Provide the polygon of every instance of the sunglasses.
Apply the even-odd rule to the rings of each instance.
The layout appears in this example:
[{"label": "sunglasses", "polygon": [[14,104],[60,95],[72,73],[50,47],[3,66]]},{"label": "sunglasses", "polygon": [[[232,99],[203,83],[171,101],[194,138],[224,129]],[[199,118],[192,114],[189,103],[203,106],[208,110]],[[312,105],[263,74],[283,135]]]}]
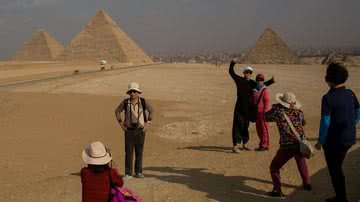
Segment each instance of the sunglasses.
[{"label": "sunglasses", "polygon": [[138,93],[138,92],[134,90],[130,90],[129,92],[128,90],[128,94],[137,93]]},{"label": "sunglasses", "polygon": [[256,82],[260,82],[265,80],[260,79],[256,79]]},{"label": "sunglasses", "polygon": [[244,74],[252,74],[252,71],[245,71]]}]

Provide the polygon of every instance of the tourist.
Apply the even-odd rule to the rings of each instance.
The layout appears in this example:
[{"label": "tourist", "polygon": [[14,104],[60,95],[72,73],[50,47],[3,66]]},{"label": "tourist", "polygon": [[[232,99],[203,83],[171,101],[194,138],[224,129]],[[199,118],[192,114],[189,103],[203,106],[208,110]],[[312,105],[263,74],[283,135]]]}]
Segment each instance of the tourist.
[{"label": "tourist", "polygon": [[259,147],[255,150],[258,151],[267,151],[269,148],[269,127],[268,123],[265,118],[265,112],[269,111],[270,105],[270,96],[269,91],[264,83],[264,78],[265,78],[263,74],[258,74],[256,77],[256,81],[257,85],[255,89],[252,91],[254,91],[251,101],[252,99],[252,104],[257,108],[256,113],[256,130],[260,141],[259,143]]},{"label": "tourist", "polygon": [[360,118],[360,110],[359,103],[355,94],[351,90],[346,88],[344,83],[345,83],[348,77],[348,72],[344,65],[332,63],[328,65],[326,73],[325,80],[330,89],[322,98],[321,111],[321,117],[318,142],[314,147],[319,150],[323,147],[326,161],[333,186],[336,196],[326,200],[329,202],[333,201],[336,202],[347,202],[346,188],[345,183],[345,177],[342,169],[342,165],[346,155],[351,146],[356,143],[356,125]]},{"label": "tourist", "polygon": [[270,167],[270,171],[272,179],[273,185],[273,189],[270,193],[270,196],[277,197],[282,197],[283,195],[281,188],[280,174],[280,170],[290,159],[294,157],[303,182],[303,190],[312,190],[311,181],[309,175],[307,166],[305,158],[300,152],[300,145],[285,116],[286,115],[289,119],[291,123],[301,138],[304,139],[305,135],[303,127],[305,124],[304,113],[299,109],[301,106],[300,102],[297,100],[294,94],[290,92],[287,92],[283,94],[276,94],[276,99],[279,103],[273,105],[269,111],[265,113],[265,117],[267,121],[276,121],[280,136],[280,147],[272,161]]},{"label": "tourist", "polygon": [[81,171],[82,195],[82,202],[107,202],[109,198],[110,194],[110,180],[118,187],[123,187],[123,182],[121,178],[118,173],[117,169],[111,167],[109,164],[112,160],[110,152],[101,142],[93,142],[84,149],[82,153],[82,157],[83,161],[87,164],[87,167],[82,168]]},{"label": "tourist", "polygon": [[[125,175],[122,180],[129,180],[133,175],[133,152],[135,149],[135,177],[140,178],[144,178],[143,169],[143,154],[145,138],[145,133],[151,123],[153,114],[153,110],[150,104],[143,98],[138,95],[142,93],[139,87],[138,83],[133,82],[128,85],[127,95],[128,93],[129,98],[123,100],[117,108],[116,107],[115,114],[117,119],[121,127],[125,133]],[[124,111],[125,120],[123,121],[120,114]]]}]

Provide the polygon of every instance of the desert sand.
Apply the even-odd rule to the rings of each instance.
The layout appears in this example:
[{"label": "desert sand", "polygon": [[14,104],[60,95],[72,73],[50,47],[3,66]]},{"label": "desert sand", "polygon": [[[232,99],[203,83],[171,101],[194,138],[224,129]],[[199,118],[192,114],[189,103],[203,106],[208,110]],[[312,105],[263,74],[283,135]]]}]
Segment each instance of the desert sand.
[{"label": "desert sand", "polygon": [[[267,197],[266,193],[272,189],[269,165],[278,148],[278,132],[275,124],[271,123],[270,152],[243,151],[239,154],[232,153],[231,131],[233,110],[236,97],[236,91],[234,83],[229,75],[227,65],[221,68],[203,64],[157,64],[146,66],[117,65],[114,70],[100,71],[97,65],[73,65],[50,62],[25,63],[19,62],[0,62],[0,129],[1,133],[0,148],[0,201],[17,202],[81,202],[81,185],[79,173],[84,164],[81,159],[82,148],[94,141],[101,141],[112,149],[113,158],[120,172],[124,174],[124,142],[123,133],[114,116],[114,110],[122,99],[126,97],[127,84],[131,81],[139,82],[144,93],[142,94],[152,104],[156,111],[154,122],[146,135],[144,158],[144,179],[133,178],[124,184],[133,190],[147,202],[178,201],[272,201],[279,200]],[[315,144],[319,125],[321,96],[329,89],[324,82],[325,66],[321,65],[253,65],[256,73],[264,73],[267,78],[275,76],[276,84],[270,87],[271,99],[275,103],[275,92],[293,91],[302,103],[307,123],[305,130],[312,143]],[[322,150],[307,162],[313,181],[313,192],[308,192],[300,190],[301,182],[294,160],[285,165],[281,172],[284,193],[288,196],[283,201],[322,201],[333,194]],[[360,201],[359,185],[360,146],[359,139],[357,143],[350,151],[344,164],[349,201]],[[346,85],[360,96],[360,68],[349,67],[350,77]],[[258,140],[254,125],[250,124],[250,145],[257,146]],[[74,69],[80,69],[80,75],[72,75]],[[61,76],[56,80],[53,76]],[[241,72],[238,65],[237,72]],[[91,73],[81,74],[86,71]]]}]

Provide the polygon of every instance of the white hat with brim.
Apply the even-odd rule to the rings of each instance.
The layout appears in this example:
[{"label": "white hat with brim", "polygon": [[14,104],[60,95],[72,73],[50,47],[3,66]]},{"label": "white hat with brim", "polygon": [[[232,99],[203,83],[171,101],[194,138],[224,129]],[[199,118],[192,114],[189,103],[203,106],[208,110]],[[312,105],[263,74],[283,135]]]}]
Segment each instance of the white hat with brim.
[{"label": "white hat with brim", "polygon": [[249,71],[253,72],[253,68],[249,66],[245,66],[243,69],[243,72],[248,71]]},{"label": "white hat with brim", "polygon": [[282,105],[287,108],[290,108],[290,105],[293,104],[295,105],[293,106],[297,109],[301,108],[302,104],[297,100],[296,101],[296,97],[293,93],[289,92],[284,92],[286,93],[278,93],[276,94],[276,98],[277,102],[278,102]]},{"label": "white hat with brim", "polygon": [[109,152],[101,142],[93,142],[84,149],[82,153],[82,158],[85,163],[93,165],[104,165],[110,162],[112,159]]},{"label": "white hat with brim", "polygon": [[139,84],[134,82],[130,82],[132,83],[129,83],[127,93],[129,93],[129,91],[133,90],[138,92],[141,93],[142,93],[142,92],[139,87]]}]

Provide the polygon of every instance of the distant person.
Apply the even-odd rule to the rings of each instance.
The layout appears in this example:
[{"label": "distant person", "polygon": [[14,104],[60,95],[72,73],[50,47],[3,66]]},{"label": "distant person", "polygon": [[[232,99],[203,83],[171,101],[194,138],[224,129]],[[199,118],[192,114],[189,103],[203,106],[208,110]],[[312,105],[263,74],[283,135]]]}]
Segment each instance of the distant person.
[{"label": "distant person", "polygon": [[342,64],[332,63],[328,65],[325,78],[326,83],[329,85],[330,89],[322,98],[321,111],[321,117],[318,142],[315,146],[319,151],[323,147],[326,160],[333,187],[335,191],[336,196],[325,201],[332,202],[347,202],[347,199],[345,183],[345,177],[342,169],[342,165],[345,158],[346,154],[350,147],[356,143],[356,125],[360,118],[360,110],[359,103],[356,96],[353,91],[345,87],[345,83],[348,77],[348,71]]},{"label": "distant person", "polygon": [[272,179],[273,185],[273,189],[270,193],[270,196],[277,197],[282,197],[283,195],[281,188],[280,174],[280,170],[290,159],[294,157],[303,182],[303,189],[308,191],[312,190],[311,181],[309,175],[307,166],[305,158],[300,152],[300,144],[290,126],[286,120],[284,113],[287,115],[291,122],[291,123],[301,138],[304,139],[305,137],[305,133],[303,127],[305,124],[304,113],[299,109],[301,106],[300,102],[296,100],[295,94],[288,92],[282,94],[278,93],[276,96],[276,100],[280,103],[273,105],[269,111],[265,113],[266,121],[276,121],[280,136],[280,147],[272,161],[270,167],[270,171]]},{"label": "distant person", "polygon": [[83,161],[87,164],[87,167],[82,168],[81,171],[82,195],[82,202],[107,202],[110,195],[110,175],[112,181],[116,186],[121,187],[123,186],[123,181],[119,175],[117,169],[112,168],[109,164],[112,159],[111,155],[108,149],[100,142],[93,142],[84,149],[82,153],[82,157]]},{"label": "distant person", "polygon": [[[115,114],[117,119],[121,127],[125,133],[125,175],[122,180],[129,180],[133,175],[133,152],[135,149],[135,177],[140,178],[144,178],[143,171],[143,167],[142,163],[145,138],[145,133],[150,125],[152,120],[153,110],[150,104],[143,98],[138,95],[142,93],[139,87],[138,83],[133,82],[128,85],[127,95],[128,93],[129,98],[123,100],[117,108],[116,107]],[[123,121],[120,114],[124,111],[125,120]]]},{"label": "distant person", "polygon": [[256,124],[256,130],[260,141],[259,143],[259,147],[255,150],[258,151],[267,151],[269,148],[269,127],[268,123],[265,118],[265,112],[269,111],[270,105],[270,95],[269,91],[264,83],[265,78],[263,74],[258,74],[256,77],[256,81],[257,85],[253,91],[254,91],[253,95],[251,100],[253,105],[257,105]]},{"label": "distant person", "polygon": [[[255,81],[251,79],[251,77],[253,70],[250,66],[245,67],[243,71],[244,77],[237,75],[234,70],[235,62],[231,60],[229,69],[229,73],[235,82],[237,89],[237,98],[234,111],[233,119],[232,136],[233,148],[233,152],[238,153],[240,152],[239,144],[243,143],[243,149],[248,150],[250,149],[246,145],[249,140],[249,133],[248,129],[249,125],[248,112],[251,97],[253,93],[253,89],[255,89],[257,85]],[[273,78],[268,81],[264,82],[264,86],[268,86],[274,83],[274,79]]]}]

